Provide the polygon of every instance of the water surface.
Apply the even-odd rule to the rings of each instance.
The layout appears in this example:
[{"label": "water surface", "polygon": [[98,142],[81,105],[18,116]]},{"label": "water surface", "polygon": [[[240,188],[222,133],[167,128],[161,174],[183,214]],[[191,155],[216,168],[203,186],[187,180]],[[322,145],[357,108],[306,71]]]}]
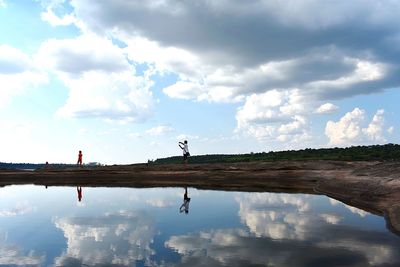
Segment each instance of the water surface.
[{"label": "water surface", "polygon": [[225,192],[217,191],[204,191],[188,188],[185,202],[184,188],[133,189],[129,188],[98,188],[12,186],[0,188],[0,265],[17,266],[257,266],[400,266],[400,238],[387,230],[383,218],[344,204],[324,196],[300,194]]}]

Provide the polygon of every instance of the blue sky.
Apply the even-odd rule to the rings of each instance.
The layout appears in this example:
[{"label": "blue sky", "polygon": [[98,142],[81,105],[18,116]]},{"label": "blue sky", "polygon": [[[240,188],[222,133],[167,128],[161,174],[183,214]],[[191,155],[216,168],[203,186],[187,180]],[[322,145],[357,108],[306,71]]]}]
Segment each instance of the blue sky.
[{"label": "blue sky", "polygon": [[400,3],[393,1],[250,1],[172,1],[168,0],[146,1],[45,0],[41,1],[0,0],[0,162],[76,162],[78,150],[82,150],[85,162],[99,162],[107,164],[144,162],[150,159],[181,154],[176,142],[188,139],[191,154],[241,153],[293,149],[392,143],[398,143],[399,130],[397,102],[400,98],[400,25],[399,21]]}]

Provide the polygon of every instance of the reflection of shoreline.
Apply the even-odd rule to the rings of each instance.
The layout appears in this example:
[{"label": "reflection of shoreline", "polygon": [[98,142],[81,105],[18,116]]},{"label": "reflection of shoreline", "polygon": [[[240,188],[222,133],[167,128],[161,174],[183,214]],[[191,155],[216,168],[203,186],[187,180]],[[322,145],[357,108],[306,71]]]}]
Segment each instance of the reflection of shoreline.
[{"label": "reflection of shoreline", "polygon": [[82,184],[86,186],[117,187],[181,187],[190,184],[192,188],[232,191],[263,192],[291,192],[315,194],[323,194],[341,201],[347,204],[367,211],[385,217],[393,232],[400,232],[400,223],[397,219],[400,208],[400,180],[397,175],[400,171],[400,162],[373,162],[319,161],[289,162],[279,161],[277,162],[262,162],[227,164],[207,164],[182,166],[178,165],[145,165],[145,164],[113,166],[80,169],[74,168],[64,169],[39,170],[31,172],[12,170],[0,170],[0,186],[15,184],[60,185],[71,185]]}]

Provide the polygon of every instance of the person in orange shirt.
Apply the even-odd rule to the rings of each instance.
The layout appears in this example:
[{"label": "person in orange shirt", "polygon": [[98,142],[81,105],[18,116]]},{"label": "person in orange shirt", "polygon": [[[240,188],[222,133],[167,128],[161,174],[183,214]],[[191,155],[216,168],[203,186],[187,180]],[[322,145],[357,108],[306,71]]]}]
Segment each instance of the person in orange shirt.
[{"label": "person in orange shirt", "polygon": [[79,151],[77,165],[82,166],[82,161],[83,163],[82,158],[83,156],[82,151]]}]

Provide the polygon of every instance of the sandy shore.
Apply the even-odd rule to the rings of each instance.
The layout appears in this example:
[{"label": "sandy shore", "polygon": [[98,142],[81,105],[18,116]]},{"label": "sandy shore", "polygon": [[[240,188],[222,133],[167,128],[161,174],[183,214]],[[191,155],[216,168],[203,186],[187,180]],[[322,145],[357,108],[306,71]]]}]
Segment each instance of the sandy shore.
[{"label": "sandy shore", "polygon": [[325,161],[307,161],[291,162],[279,161],[277,162],[264,162],[225,164],[177,165],[152,165],[148,166],[144,164],[130,165],[120,165],[92,168],[50,169],[31,171],[22,171],[0,170],[0,186],[16,184],[31,184],[53,186],[78,186],[125,187],[182,187],[186,186],[201,189],[258,192],[278,192],[322,194],[336,199],[345,203],[385,217],[389,229],[400,235],[400,162],[359,162]]}]

